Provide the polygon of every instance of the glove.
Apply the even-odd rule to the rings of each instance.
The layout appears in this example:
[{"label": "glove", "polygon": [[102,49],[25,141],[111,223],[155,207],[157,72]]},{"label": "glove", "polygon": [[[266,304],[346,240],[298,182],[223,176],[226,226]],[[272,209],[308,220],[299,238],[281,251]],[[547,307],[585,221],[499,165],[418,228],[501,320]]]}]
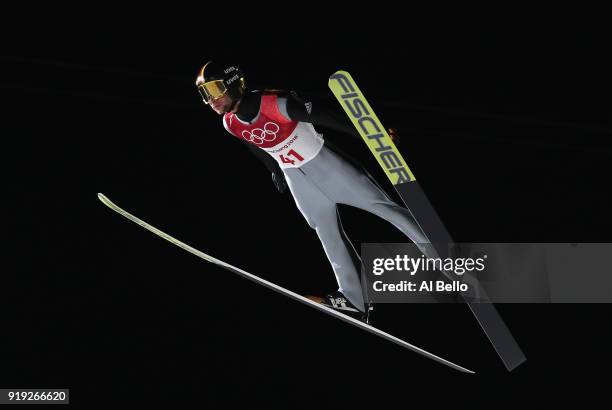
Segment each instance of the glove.
[{"label": "glove", "polygon": [[284,193],[287,189],[287,183],[285,179],[284,174],[281,172],[273,172],[272,175],[272,180],[279,193]]},{"label": "glove", "polygon": [[388,130],[388,134],[392,140],[395,145],[398,146],[400,142],[400,138],[397,132],[397,129],[393,128],[389,128]]}]

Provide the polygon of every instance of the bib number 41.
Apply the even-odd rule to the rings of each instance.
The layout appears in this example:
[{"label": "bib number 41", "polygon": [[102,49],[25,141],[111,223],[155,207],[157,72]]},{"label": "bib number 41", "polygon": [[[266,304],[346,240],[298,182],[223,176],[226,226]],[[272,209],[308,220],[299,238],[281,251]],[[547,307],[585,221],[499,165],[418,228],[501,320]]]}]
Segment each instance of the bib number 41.
[{"label": "bib number 41", "polygon": [[298,161],[302,161],[305,159],[295,151],[293,149],[289,151],[288,150],[287,156],[286,158],[282,153],[280,156],[281,161],[288,164],[295,165],[295,160],[293,160],[287,157],[292,156],[295,157]]}]

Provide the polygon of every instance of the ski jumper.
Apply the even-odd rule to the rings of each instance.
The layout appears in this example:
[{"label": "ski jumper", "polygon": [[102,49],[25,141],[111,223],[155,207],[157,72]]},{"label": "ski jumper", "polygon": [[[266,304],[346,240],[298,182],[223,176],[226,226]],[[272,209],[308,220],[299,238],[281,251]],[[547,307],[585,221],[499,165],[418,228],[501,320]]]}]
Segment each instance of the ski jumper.
[{"label": "ski jumper", "polygon": [[[395,203],[368,175],[328,147],[322,136],[306,118],[299,121],[291,118],[287,111],[288,98],[280,97],[278,93],[262,92],[258,112],[251,121],[242,121],[235,113],[226,113],[223,118],[224,126],[228,132],[259,150],[263,150],[274,159],[284,175],[296,204],[311,228],[315,229],[335,275],[339,289],[352,304],[363,311],[365,307],[361,285],[359,259],[355,260],[356,253],[343,230],[336,205],[344,204],[356,207],[374,214],[391,223],[415,243],[424,243],[428,241],[406,208]],[[306,102],[306,109],[310,115],[309,106]]]}]

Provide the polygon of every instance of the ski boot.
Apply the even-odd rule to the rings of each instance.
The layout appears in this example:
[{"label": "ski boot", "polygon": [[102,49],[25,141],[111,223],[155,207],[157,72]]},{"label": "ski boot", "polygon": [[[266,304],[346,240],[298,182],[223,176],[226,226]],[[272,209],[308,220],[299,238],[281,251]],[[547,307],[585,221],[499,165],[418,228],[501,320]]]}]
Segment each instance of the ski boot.
[{"label": "ski boot", "polygon": [[371,324],[373,308],[372,303],[366,303],[366,311],[362,312],[358,309],[340,292],[336,291],[323,297],[307,295],[305,297],[313,301],[324,305],[335,310],[357,319],[367,324]]}]

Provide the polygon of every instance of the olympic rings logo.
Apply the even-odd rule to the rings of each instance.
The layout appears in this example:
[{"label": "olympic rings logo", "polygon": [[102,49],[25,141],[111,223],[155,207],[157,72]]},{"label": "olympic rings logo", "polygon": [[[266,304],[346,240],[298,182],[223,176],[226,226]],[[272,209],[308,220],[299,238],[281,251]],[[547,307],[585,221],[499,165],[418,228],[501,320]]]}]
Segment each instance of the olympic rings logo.
[{"label": "olympic rings logo", "polygon": [[246,130],[242,132],[242,137],[246,140],[254,143],[258,145],[262,145],[265,141],[269,142],[275,140],[280,129],[279,125],[275,123],[271,122],[266,122],[263,128],[256,128],[250,131]]}]

